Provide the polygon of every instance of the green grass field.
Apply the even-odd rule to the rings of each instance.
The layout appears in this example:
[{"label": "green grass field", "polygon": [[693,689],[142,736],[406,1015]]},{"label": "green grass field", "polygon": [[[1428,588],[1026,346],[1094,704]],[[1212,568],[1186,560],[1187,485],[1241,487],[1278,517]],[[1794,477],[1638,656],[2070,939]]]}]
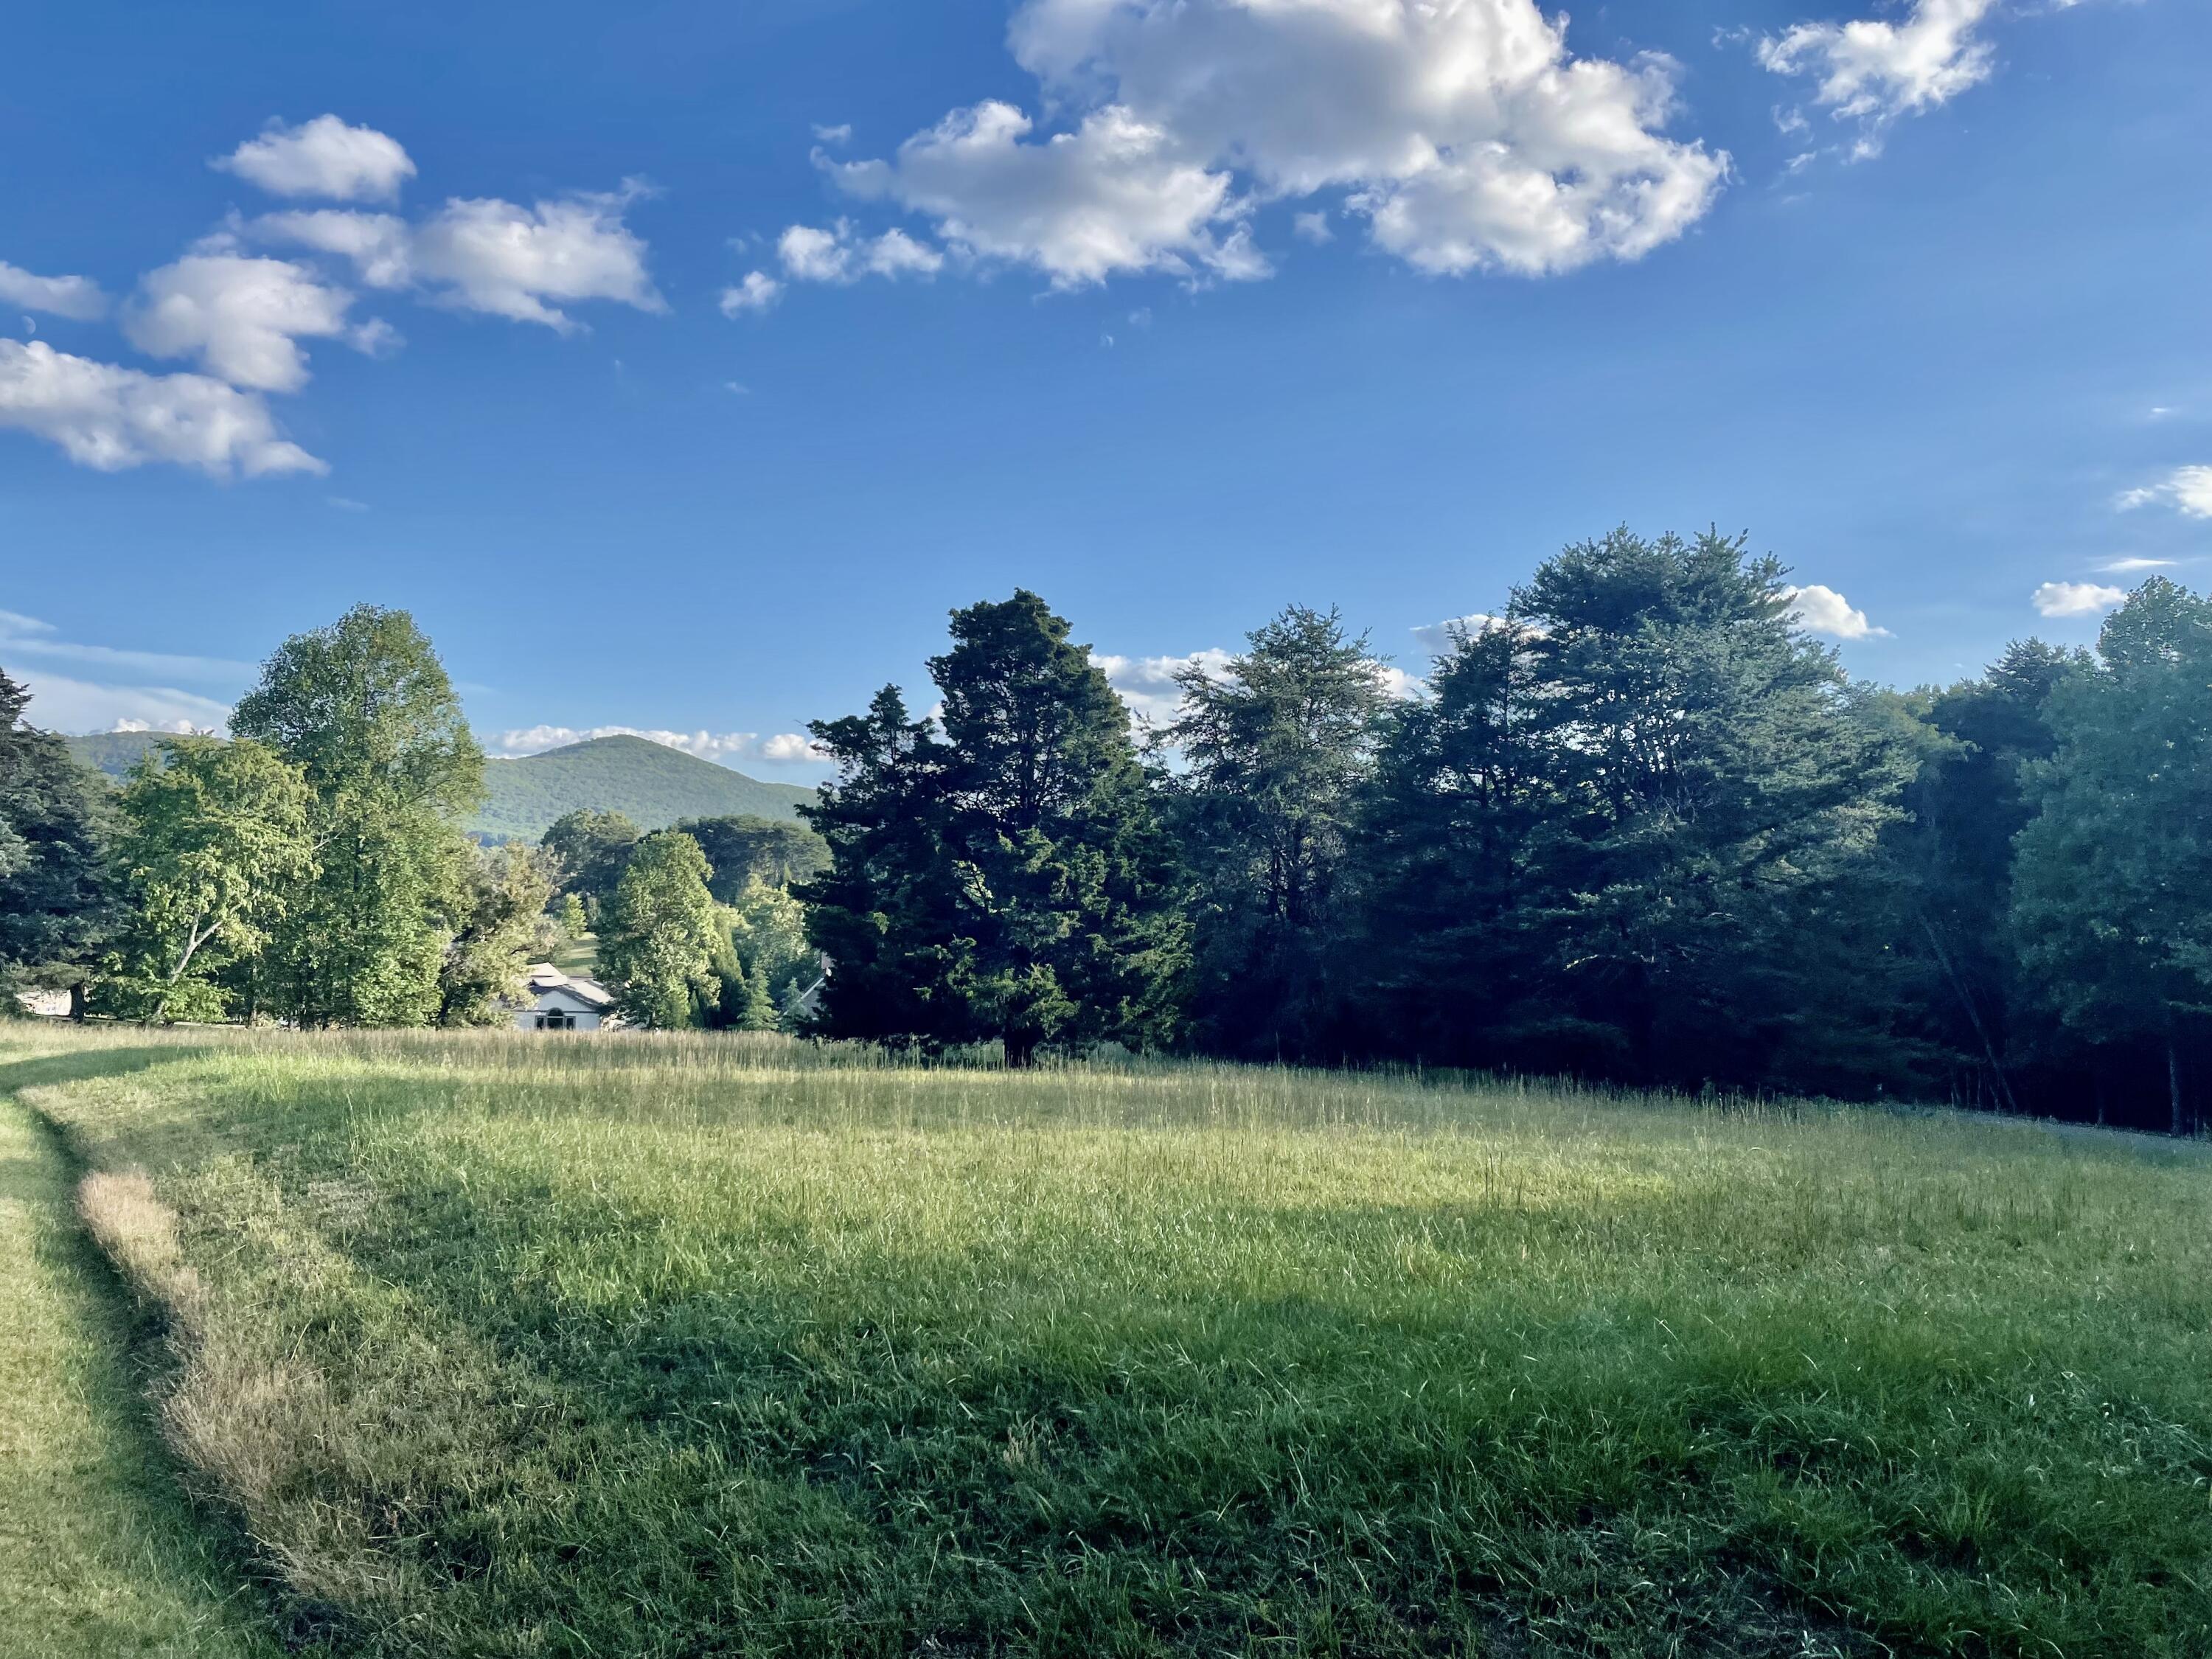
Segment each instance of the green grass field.
[{"label": "green grass field", "polygon": [[233,1510],[285,1583],[287,1626],[366,1655],[1870,1655],[2204,1656],[2212,1636],[2212,1176],[2199,1149],[1990,1121],[1825,1109],[1741,1109],[1426,1080],[1183,1066],[1005,1072],[898,1066],[767,1038],[193,1036],[0,1032],[0,1085],[53,1121],[90,1169],[89,1224],[170,1332],[161,1415],[176,1455]]},{"label": "green grass field", "polygon": [[262,1605],[246,1590],[188,1509],[139,1391],[118,1289],[83,1237],[71,1208],[71,1174],[49,1130],[16,1102],[0,1098],[0,1653],[28,1659],[272,1659],[281,1653]]}]

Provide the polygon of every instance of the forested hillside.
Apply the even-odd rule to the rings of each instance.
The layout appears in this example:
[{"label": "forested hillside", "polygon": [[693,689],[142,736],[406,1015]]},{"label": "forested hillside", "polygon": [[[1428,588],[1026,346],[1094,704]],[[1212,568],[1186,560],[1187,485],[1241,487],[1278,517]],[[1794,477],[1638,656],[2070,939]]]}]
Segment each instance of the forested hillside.
[{"label": "forested hillside", "polygon": [[685,818],[740,816],[793,819],[799,804],[814,799],[811,788],[767,782],[645,738],[611,735],[520,759],[489,761],[485,769],[486,803],[469,823],[471,832],[493,839],[536,839],[558,818],[577,810],[619,811],[645,830],[663,828]]},{"label": "forested hillside", "polygon": [[[661,829],[684,818],[732,817],[795,817],[798,804],[812,799],[812,789],[763,781],[644,738],[612,735],[519,759],[488,762],[485,773],[486,804],[466,822],[470,832],[488,840],[534,840],[564,814],[579,810],[619,811],[643,830]],[[162,738],[163,733],[135,732],[75,735],[65,740],[78,760],[112,778],[121,780]]]}]

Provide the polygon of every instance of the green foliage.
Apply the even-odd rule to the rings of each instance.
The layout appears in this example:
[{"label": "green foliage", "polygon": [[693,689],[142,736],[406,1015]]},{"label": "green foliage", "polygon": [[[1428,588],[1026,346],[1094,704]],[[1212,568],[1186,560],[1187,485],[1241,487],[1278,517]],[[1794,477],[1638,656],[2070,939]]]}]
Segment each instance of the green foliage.
[{"label": "green foliage", "polygon": [[264,743],[301,769],[315,798],[311,823],[320,871],[289,906],[253,987],[259,1005],[305,1025],[419,1025],[437,1018],[443,1001],[440,980],[449,945],[470,915],[474,854],[459,823],[482,799],[483,762],[441,665],[406,613],[361,605],[328,628],[289,639],[264,665],[260,681],[233,712],[234,732]]},{"label": "green foliage", "polygon": [[562,894],[559,904],[558,924],[564,939],[571,942],[578,939],[589,930],[589,922],[582,900],[574,891]]},{"label": "green foliage", "polygon": [[13,1010],[15,987],[23,983],[82,987],[88,981],[118,919],[108,842],[113,830],[99,781],[77,765],[62,740],[23,723],[30,696],[22,686],[0,672],[0,994]]},{"label": "green foliage", "polygon": [[294,894],[318,873],[310,829],[311,794],[300,769],[258,741],[171,738],[143,758],[119,800],[124,828],[116,857],[127,884],[127,919],[100,994],[108,1010],[144,1021],[217,1019],[228,1013],[237,994],[226,972],[250,967],[288,911]]},{"label": "green foliage", "polygon": [[1204,1045],[1213,1051],[1249,1056],[1330,1056],[1340,988],[1331,981],[1346,925],[1345,878],[1360,791],[1369,774],[1377,726],[1387,702],[1382,665],[1367,652],[1365,637],[1349,637],[1338,615],[1293,606],[1249,637],[1248,647],[1218,678],[1196,665],[1177,675],[1182,712],[1155,737],[1156,747],[1180,754],[1182,768],[1160,775],[1168,818],[1178,835],[1194,894],[1195,957],[1189,987]]},{"label": "green foliage", "polygon": [[748,886],[757,882],[775,888],[787,888],[817,876],[829,864],[829,851],[822,838],[804,823],[744,816],[687,819],[674,826],[697,841],[713,868],[709,888],[720,903],[736,904]]},{"label": "green foliage", "polygon": [[676,824],[681,820],[744,816],[769,819],[794,819],[799,805],[813,799],[811,789],[762,781],[646,738],[617,735],[591,739],[519,759],[494,761],[486,768],[487,799],[467,823],[471,832],[489,838],[535,840],[559,818],[581,809],[621,812],[647,831]]},{"label": "green foliage", "polygon": [[757,978],[771,1009],[781,1006],[794,988],[802,990],[818,975],[818,957],[807,939],[805,906],[786,889],[756,878],[747,884],[729,909],[728,919],[734,949],[750,976]]},{"label": "green foliage", "polygon": [[2025,961],[2064,1020],[2094,1041],[2147,1036],[2167,1049],[2173,1132],[2185,1128],[2178,1049],[2203,1043],[2212,1004],[2212,604],[2163,579],[2152,579],[2104,623],[2095,667],[2070,673],[2051,690],[2046,706],[2054,752],[2026,769],[2027,787],[2040,811],[2020,832],[2014,913]]},{"label": "green foliage", "polygon": [[714,971],[715,957],[728,945],[706,882],[710,869],[696,842],[682,832],[660,830],[640,842],[607,907],[599,931],[599,963],[603,975],[620,988],[621,1009],[630,1020],[652,1029],[673,1029],[699,1024],[702,1005],[719,1001],[721,986]]},{"label": "green foliage", "polygon": [[1053,1656],[1808,1659],[2199,1659],[2212,1650],[2212,1543],[2204,1486],[2212,1430],[2212,1249],[2205,1151],[1952,1115],[1788,1108],[1388,1076],[1158,1063],[988,1072],[728,1035],[553,1045],[508,1034],[55,1034],[0,1054],[99,1171],[149,1170],[157,1249],[118,1251],[139,1293],[189,1316],[196,1346],[171,1408],[198,1468],[304,1603],[347,1631],[356,1659],[444,1655]]},{"label": "green foliage", "polygon": [[553,861],[562,892],[582,900],[588,915],[611,896],[643,832],[623,812],[581,809],[564,815],[546,830],[538,844]]},{"label": "green foliage", "polygon": [[1172,1030],[1171,985],[1182,963],[1184,927],[1174,907],[1172,847],[1156,819],[1121,704],[1101,672],[1037,596],[1018,590],[1012,599],[954,611],[951,648],[928,665],[943,698],[942,737],[908,718],[895,688],[879,693],[868,714],[815,726],[816,738],[839,764],[839,783],[805,814],[830,845],[832,867],[805,889],[811,941],[832,961],[823,1024],[833,1035],[910,1038],[933,1043],[999,1040],[1011,1065],[1026,1065],[1042,1045],[1114,1039],[1139,1045],[1158,1042]]},{"label": "green foliage", "polygon": [[547,855],[526,845],[512,843],[478,853],[459,933],[448,949],[441,973],[439,1023],[447,1025],[492,1025],[505,1023],[507,1005],[522,1000],[529,965],[540,948],[551,943],[544,914],[554,887],[553,869]]},{"label": "green foliage", "polygon": [[1401,945],[1449,992],[1416,994],[1413,1029],[1444,1039],[1438,1059],[1579,1071],[1644,1081],[1821,1085],[1884,1002],[1851,934],[1867,906],[1856,890],[1915,759],[1847,682],[1832,655],[1794,628],[1780,566],[1717,534],[1645,541],[1624,530],[1563,551],[1516,593],[1504,626],[1462,635],[1439,669],[1437,703],[1398,718],[1374,799],[1376,915],[1371,948],[1387,961]]}]

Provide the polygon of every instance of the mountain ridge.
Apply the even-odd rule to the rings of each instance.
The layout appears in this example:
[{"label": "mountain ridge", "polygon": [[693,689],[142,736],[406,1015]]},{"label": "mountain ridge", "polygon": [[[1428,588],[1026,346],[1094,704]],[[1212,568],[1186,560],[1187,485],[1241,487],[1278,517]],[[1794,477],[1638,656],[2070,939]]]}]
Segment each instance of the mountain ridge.
[{"label": "mountain ridge", "polygon": [[[814,799],[811,788],[766,781],[646,738],[617,734],[590,739],[526,757],[487,760],[485,776],[489,799],[466,825],[471,833],[488,841],[536,840],[559,816],[585,808],[623,812],[644,830],[659,829],[685,818],[748,815],[795,819],[799,804]],[[132,732],[72,735],[64,739],[80,762],[118,780],[167,733]]]}]

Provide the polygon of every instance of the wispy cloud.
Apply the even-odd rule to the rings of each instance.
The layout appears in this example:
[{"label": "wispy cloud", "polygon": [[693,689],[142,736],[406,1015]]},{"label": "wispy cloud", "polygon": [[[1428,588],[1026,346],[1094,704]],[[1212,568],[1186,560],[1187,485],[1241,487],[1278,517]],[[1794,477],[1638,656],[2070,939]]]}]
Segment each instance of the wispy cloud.
[{"label": "wispy cloud", "polygon": [[2212,519],[2212,465],[2186,465],[2177,468],[2165,478],[2153,483],[2124,491],[2115,500],[2116,507],[2124,512],[2156,504],[2167,505],[2188,517]]},{"label": "wispy cloud", "polygon": [[123,672],[180,678],[187,681],[226,684],[249,682],[256,672],[253,665],[219,659],[118,648],[63,640],[52,624],[14,612],[0,611],[0,654],[88,665]]}]

